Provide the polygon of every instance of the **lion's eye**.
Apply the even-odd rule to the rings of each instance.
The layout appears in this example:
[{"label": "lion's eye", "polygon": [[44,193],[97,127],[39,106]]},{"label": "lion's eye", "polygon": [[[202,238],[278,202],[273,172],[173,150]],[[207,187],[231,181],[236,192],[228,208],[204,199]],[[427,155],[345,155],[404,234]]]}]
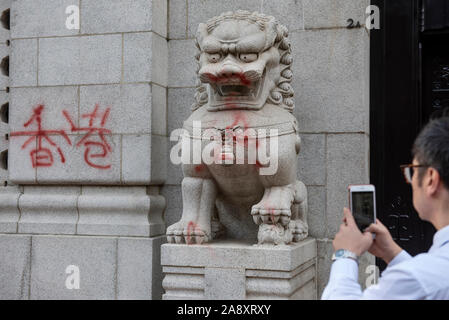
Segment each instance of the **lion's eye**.
[{"label": "lion's eye", "polygon": [[213,54],[209,54],[208,57],[208,61],[212,63],[214,63],[218,62],[221,58],[221,54],[219,53],[215,53]]},{"label": "lion's eye", "polygon": [[258,54],[256,53],[243,53],[238,57],[244,62],[252,62],[258,59]]}]

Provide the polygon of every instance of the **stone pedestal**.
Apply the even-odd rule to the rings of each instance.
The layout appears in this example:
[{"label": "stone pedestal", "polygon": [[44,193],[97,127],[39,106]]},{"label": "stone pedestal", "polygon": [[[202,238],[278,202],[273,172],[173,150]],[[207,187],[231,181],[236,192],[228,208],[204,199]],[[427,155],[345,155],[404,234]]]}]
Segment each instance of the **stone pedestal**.
[{"label": "stone pedestal", "polygon": [[162,299],[230,299],[234,300],[253,299],[317,299],[316,278],[316,261],[317,251],[315,239],[308,238],[300,242],[283,246],[265,246],[233,241],[218,241],[203,245],[167,244],[162,245],[161,252],[161,262],[165,276],[162,285],[165,292]]},{"label": "stone pedestal", "polygon": [[[165,242],[165,236],[149,237],[127,237],[64,235],[0,234],[0,299],[49,300],[59,299],[64,300],[75,300],[79,299],[96,300],[126,300],[130,299],[141,300],[161,300],[162,292],[161,281],[162,277],[160,263],[160,245]],[[67,285],[73,278],[79,278],[79,288],[71,287]]]}]

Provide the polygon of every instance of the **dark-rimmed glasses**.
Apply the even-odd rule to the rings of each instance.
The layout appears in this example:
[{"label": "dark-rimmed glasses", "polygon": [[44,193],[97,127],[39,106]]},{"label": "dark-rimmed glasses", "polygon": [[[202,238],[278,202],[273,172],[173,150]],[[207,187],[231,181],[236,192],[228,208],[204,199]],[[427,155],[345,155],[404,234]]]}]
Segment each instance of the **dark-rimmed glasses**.
[{"label": "dark-rimmed glasses", "polygon": [[412,177],[413,175],[412,168],[427,167],[429,167],[426,165],[416,164],[409,164],[405,165],[401,165],[400,167],[404,176],[406,183],[411,184],[412,182]]}]

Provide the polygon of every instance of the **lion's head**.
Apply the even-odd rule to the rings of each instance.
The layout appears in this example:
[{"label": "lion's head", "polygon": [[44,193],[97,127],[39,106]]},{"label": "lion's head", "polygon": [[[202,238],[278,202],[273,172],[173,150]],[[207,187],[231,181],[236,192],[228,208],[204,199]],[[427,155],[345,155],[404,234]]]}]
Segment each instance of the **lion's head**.
[{"label": "lion's head", "polygon": [[198,77],[197,90],[195,96],[196,102],[191,108],[195,110],[208,103],[207,110],[214,111],[233,109],[249,109],[256,110],[261,108],[267,103],[275,104],[292,112],[294,107],[293,90],[290,83],[292,79],[291,65],[292,60],[287,28],[276,21],[274,17],[258,13],[258,12],[239,11],[224,13],[199,25],[196,40],[196,44],[199,51],[196,57],[198,64]]}]

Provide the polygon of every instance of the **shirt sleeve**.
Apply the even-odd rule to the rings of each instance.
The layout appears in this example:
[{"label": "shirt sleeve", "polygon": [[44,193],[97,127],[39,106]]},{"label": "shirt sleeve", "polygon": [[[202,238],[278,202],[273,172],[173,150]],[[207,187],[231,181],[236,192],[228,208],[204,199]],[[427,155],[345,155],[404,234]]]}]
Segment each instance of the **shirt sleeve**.
[{"label": "shirt sleeve", "polygon": [[358,266],[355,260],[349,259],[341,259],[337,260],[332,264],[330,278],[322,296],[322,300],[357,300],[361,299],[372,300],[391,299],[389,300],[400,299],[412,300],[415,299],[423,299],[425,296],[425,292],[421,284],[407,265],[400,263],[412,258],[407,252],[401,251],[390,263],[377,284],[371,286],[362,292],[360,284],[358,282]]},{"label": "shirt sleeve", "polygon": [[426,293],[422,285],[409,267],[403,264],[392,267],[390,266],[383,272],[381,279],[380,277],[378,284],[371,286],[364,291],[361,299],[370,300],[414,300],[423,299],[426,297]]},{"label": "shirt sleeve", "polygon": [[333,300],[360,299],[362,295],[362,291],[358,281],[358,265],[356,261],[348,258],[339,259],[332,263],[329,281],[321,297],[322,300]]},{"label": "shirt sleeve", "polygon": [[412,258],[413,257],[404,250],[403,250],[398,254],[397,254],[395,258],[392,259],[388,265],[388,268],[390,268],[402,262]]}]

